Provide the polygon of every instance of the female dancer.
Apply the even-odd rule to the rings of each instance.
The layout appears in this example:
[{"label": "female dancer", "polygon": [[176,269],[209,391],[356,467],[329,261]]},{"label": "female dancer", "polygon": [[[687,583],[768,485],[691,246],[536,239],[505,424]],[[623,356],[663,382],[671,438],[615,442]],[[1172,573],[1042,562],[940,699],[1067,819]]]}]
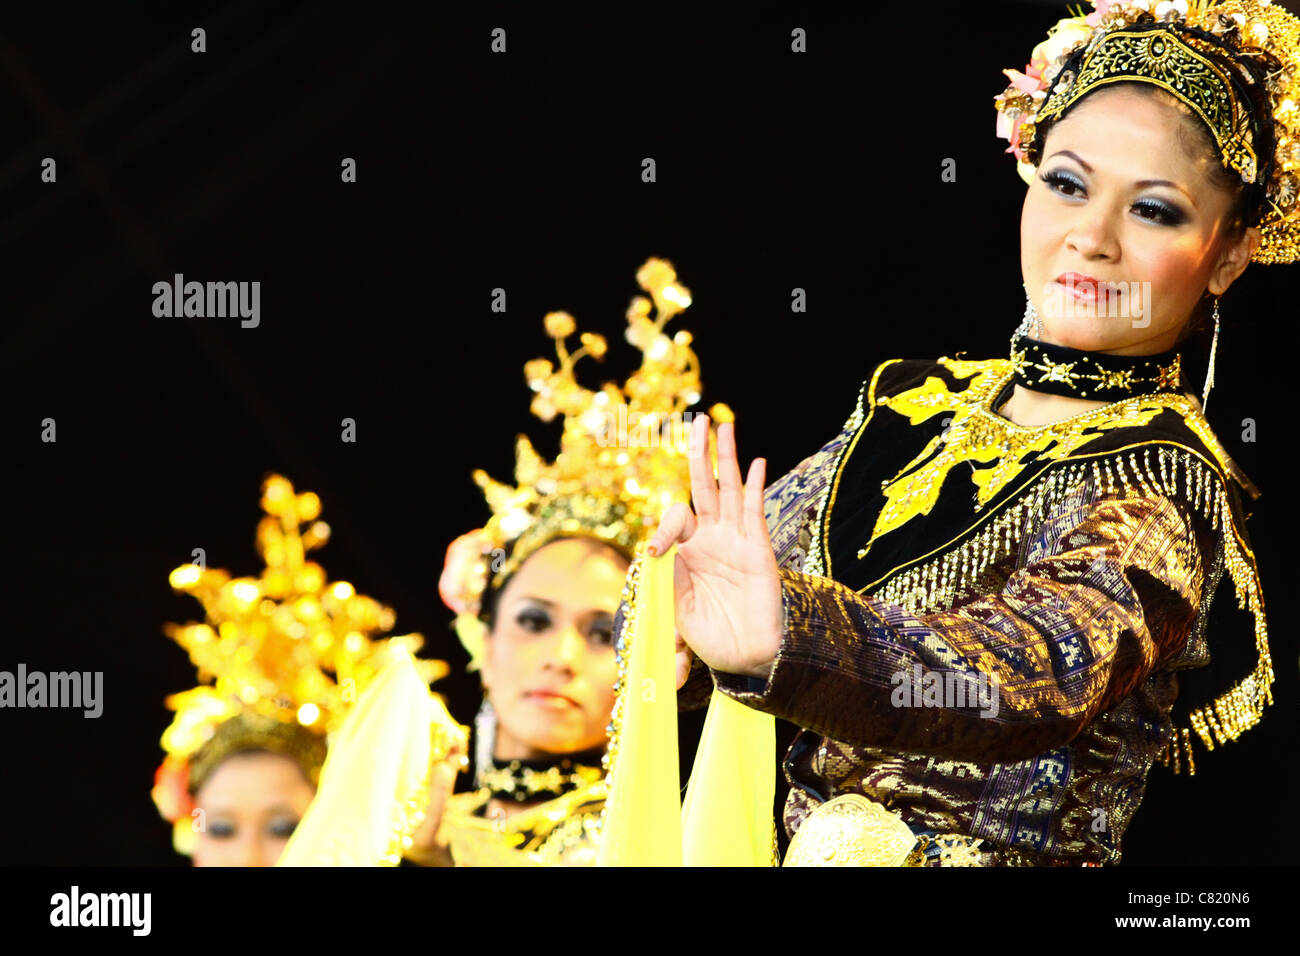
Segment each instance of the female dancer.
[{"label": "female dancer", "polygon": [[[1251,263],[1288,263],[1300,258],[1300,22],[1269,3],[1098,2],[1090,14],[1061,21],[998,102],[1001,125],[1029,185],[1021,216],[1021,262],[1028,303],[1007,359],[887,361],[875,368],[841,434],[764,492],[764,461],[755,459],[742,486],[732,425],[718,428],[718,478],[708,468],[707,422],[697,422],[690,468],[693,504],[670,508],[648,547],[653,556],[676,544],[676,625],[682,639],[678,679],[713,681],[726,696],[805,727],[786,756],[788,864],[1114,864],[1154,760],[1193,770],[1192,733],[1208,748],[1234,739],[1262,717],[1272,680],[1262,597],[1239,494],[1258,494],[1213,435],[1198,400],[1182,371],[1179,352],[1211,301],[1217,338],[1218,300]],[[1178,671],[1207,665],[1212,644],[1238,638],[1205,632],[1208,609],[1224,569],[1254,622],[1256,669],[1214,700],[1177,717]]]}]

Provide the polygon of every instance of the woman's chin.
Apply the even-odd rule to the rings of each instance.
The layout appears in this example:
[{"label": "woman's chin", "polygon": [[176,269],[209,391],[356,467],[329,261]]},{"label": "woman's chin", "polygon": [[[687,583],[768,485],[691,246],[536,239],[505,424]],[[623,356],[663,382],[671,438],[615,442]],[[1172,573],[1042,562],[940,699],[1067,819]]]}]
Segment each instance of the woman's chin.
[{"label": "woman's chin", "polygon": [[[1043,332],[1039,335],[1040,340],[1059,346],[1085,351],[1104,351],[1122,347],[1124,343],[1124,332],[1130,330],[1127,321],[1105,316],[1076,314],[1066,317],[1048,316],[1043,319]],[[1116,321],[1125,323],[1121,329],[1115,326]]]},{"label": "woman's chin", "polygon": [[586,728],[579,728],[559,726],[533,726],[527,734],[520,737],[530,749],[546,754],[561,755],[586,750],[598,744],[588,745],[584,738]]}]

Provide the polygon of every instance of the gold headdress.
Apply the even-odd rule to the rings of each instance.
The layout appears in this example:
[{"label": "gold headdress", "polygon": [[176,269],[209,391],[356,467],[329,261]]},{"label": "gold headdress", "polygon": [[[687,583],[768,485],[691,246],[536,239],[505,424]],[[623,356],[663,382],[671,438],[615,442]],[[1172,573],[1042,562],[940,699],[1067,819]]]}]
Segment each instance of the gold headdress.
[{"label": "gold headdress", "polygon": [[1256,189],[1257,204],[1251,224],[1261,226],[1262,241],[1251,260],[1263,264],[1300,261],[1300,20],[1268,0],[1093,0],[1094,12],[1060,20],[1036,49],[1025,73],[1004,69],[1012,84],[995,99],[999,135],[1009,139],[1022,178],[1029,182],[1040,159],[1043,129],[1091,91],[1113,82],[1132,81],[1150,83],[1168,92],[1192,110],[1213,134],[1223,166]]},{"label": "gold headdress", "polygon": [[[614,545],[628,553],[656,525],[669,504],[690,499],[688,462],[689,408],[700,399],[699,369],[689,332],[664,333],[666,322],[690,305],[690,291],[678,283],[671,262],[651,257],[638,270],[637,282],[651,297],[634,296],[627,311],[626,339],[643,352],[643,362],[622,387],[607,382],[595,393],[577,384],[573,365],[586,354],[603,360],[607,346],[603,336],[583,332],[579,350],[569,353],[564,340],[575,332],[574,318],[566,312],[551,312],[544,317],[546,332],[555,340],[559,366],[541,357],[525,364],[525,378],[535,394],[530,410],[545,422],[564,414],[561,450],[553,463],[545,463],[522,433],[516,440],[515,486],[495,481],[480,469],[472,473],[493,513],[484,527],[453,542],[439,587],[444,600],[457,614],[455,628],[477,667],[486,626],[478,616],[484,589],[499,586],[531,553],[558,536],[588,536]],[[721,403],[709,410],[713,423],[732,420],[731,411]]]},{"label": "gold headdress", "polygon": [[[259,577],[231,578],[226,571],[187,563],[170,572],[171,587],[194,596],[205,606],[206,622],[165,626],[165,632],[187,650],[203,681],[214,680],[166,698],[176,716],[161,738],[167,755],[156,774],[153,796],[161,814],[173,824],[173,842],[179,852],[190,853],[193,843],[191,792],[224,757],[243,750],[263,749],[293,757],[314,782],[324,759],[326,735],[337,729],[350,705],[393,654],[412,655],[423,644],[420,634],[409,634],[377,640],[372,636],[392,629],[395,613],[342,581],[328,583],[323,567],[304,556],[328,541],[330,527],[318,519],[321,500],[312,492],[296,494],[289,480],[274,474],[264,481],[261,505],[266,514],[257,528],[257,546],[266,566]],[[448,673],[444,661],[414,660],[420,676],[430,682]]]}]

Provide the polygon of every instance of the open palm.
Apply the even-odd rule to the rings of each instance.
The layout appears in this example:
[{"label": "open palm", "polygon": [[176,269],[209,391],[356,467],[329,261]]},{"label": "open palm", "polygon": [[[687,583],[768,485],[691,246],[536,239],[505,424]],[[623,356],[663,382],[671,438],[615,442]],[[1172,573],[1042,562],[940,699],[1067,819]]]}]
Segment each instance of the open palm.
[{"label": "open palm", "polygon": [[751,465],[746,483],[741,485],[733,425],[725,422],[718,427],[718,479],[713,478],[708,452],[710,431],[707,416],[698,416],[693,423],[689,461],[694,511],[682,503],[669,508],[649,544],[651,555],[663,554],[674,542],[677,546],[674,580],[676,625],[680,637],[714,671],[766,677],[779,646],[783,622],[780,579],[763,512],[765,461],[757,458]]}]

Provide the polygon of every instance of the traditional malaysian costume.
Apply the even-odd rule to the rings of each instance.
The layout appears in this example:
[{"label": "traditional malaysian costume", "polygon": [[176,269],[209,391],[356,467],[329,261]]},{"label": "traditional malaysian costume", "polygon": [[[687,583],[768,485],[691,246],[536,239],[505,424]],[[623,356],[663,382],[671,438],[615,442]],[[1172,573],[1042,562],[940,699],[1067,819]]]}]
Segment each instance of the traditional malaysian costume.
[{"label": "traditional malaysian costume", "polygon": [[[186,563],[170,573],[171,586],[198,599],[205,609],[205,622],[165,626],[166,633],[189,652],[202,684],[166,698],[176,716],[161,738],[166,757],[156,772],[152,796],[162,816],[172,824],[175,850],[189,856],[205,821],[193,798],[207,777],[227,757],[245,751],[268,751],[292,758],[315,787],[326,762],[328,736],[338,730],[352,704],[391,661],[401,661],[426,683],[447,673],[445,662],[413,659],[423,640],[417,633],[376,640],[372,636],[393,629],[394,611],[363,595],[345,581],[329,582],[322,566],[304,557],[327,542],[330,529],[320,518],[320,500],[313,492],[296,493],[289,480],[274,474],[264,481],[261,504],[265,514],[257,529],[257,547],[266,565],[258,577],[231,578],[227,571]],[[423,795],[412,793],[412,807],[423,807]],[[404,818],[396,829],[411,829]]]},{"label": "traditional malaysian costume", "polygon": [[[788,865],[1099,865],[1119,862],[1123,837],[1155,760],[1194,772],[1193,733],[1208,750],[1234,739],[1261,719],[1273,679],[1263,601],[1240,494],[1259,495],[1215,437],[1183,374],[1177,352],[1128,358],[1064,348],[1033,339],[1037,318],[1031,303],[1006,360],[883,361],[863,384],[856,407],[837,436],[766,490],[765,512],[780,573],[785,627],[769,678],[713,673],[719,694],[804,727],[786,755]],[[1297,176],[1300,168],[1300,22],[1277,7],[1249,0],[1212,4],[1102,3],[1090,14],[1062,21],[996,105],[1022,172],[1032,176],[1046,122],[1064,115],[1086,92],[1119,80],[1153,83],[1188,105],[1213,133],[1225,164],[1250,185],[1264,239],[1252,261],[1285,264],[1300,258]],[[1239,606],[1253,617],[1255,669],[1211,702],[1176,718],[1180,670],[1207,666],[1213,644],[1242,636],[1205,633],[1209,609],[1225,570]],[[1017,382],[1029,389],[1108,403],[1046,426],[1018,426],[997,413]],[[634,587],[615,624],[621,647],[643,596]],[[695,700],[710,673],[698,660],[684,691]],[[628,580],[648,570],[639,555]]]},{"label": "traditional malaysian costume", "polygon": [[[545,422],[564,415],[561,449],[553,464],[544,461],[524,434],[517,436],[515,486],[495,481],[480,469],[472,473],[493,513],[485,526],[453,543],[440,585],[441,596],[457,614],[453,624],[476,669],[483,655],[488,624],[480,614],[485,590],[498,590],[531,554],[557,538],[583,536],[606,542],[630,557],[671,503],[689,501],[688,408],[700,400],[699,367],[689,331],[666,334],[663,327],[691,303],[670,262],[652,257],[637,272],[637,282],[650,296],[634,296],[627,312],[626,339],[643,352],[642,364],[621,387],[610,382],[594,393],[577,384],[573,365],[586,354],[601,360],[608,349],[604,337],[586,332],[580,336],[581,348],[570,354],[564,342],[576,329],[569,313],[553,312],[544,317],[546,331],[556,341],[557,365],[542,357],[525,364],[525,378],[535,394],[530,410]],[[475,721],[475,789],[451,796],[441,824],[456,865],[585,865],[592,864],[606,792],[604,750],[531,761],[501,761],[492,757],[496,718],[487,700]],[[490,820],[485,812],[492,798],[533,805],[502,820]],[[718,422],[731,419],[726,406],[716,405],[709,412]]]}]

